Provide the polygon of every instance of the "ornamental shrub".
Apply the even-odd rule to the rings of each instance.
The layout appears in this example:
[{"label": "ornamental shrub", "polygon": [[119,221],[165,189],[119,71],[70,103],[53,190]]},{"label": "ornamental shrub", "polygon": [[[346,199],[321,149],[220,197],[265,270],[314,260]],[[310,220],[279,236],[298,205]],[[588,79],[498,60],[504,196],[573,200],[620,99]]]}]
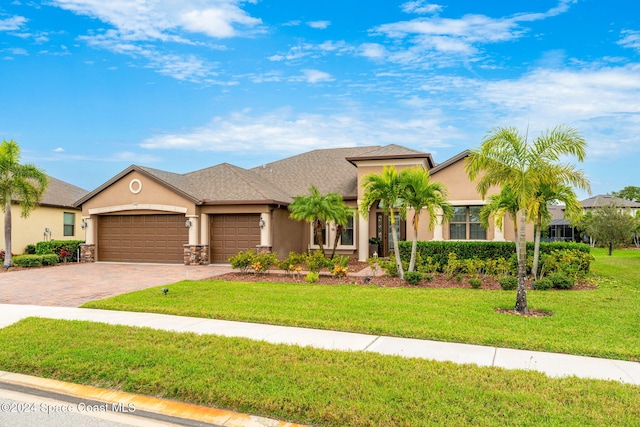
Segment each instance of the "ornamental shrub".
[{"label": "ornamental shrub", "polygon": [[553,284],[553,288],[563,290],[571,289],[574,285],[575,282],[573,278],[562,272],[558,272],[552,274],[547,277]]},{"label": "ornamental shrub", "polygon": [[318,281],[319,277],[319,273],[317,272],[309,272],[305,277],[305,281],[309,283],[314,283]]},{"label": "ornamental shrub", "polygon": [[405,272],[404,275],[404,280],[411,285],[415,286],[419,284],[422,280],[423,276],[423,274],[419,272],[414,271],[412,272]]},{"label": "ornamental shrub", "polygon": [[39,255],[54,254],[59,254],[63,249],[68,252],[71,256],[66,260],[72,262],[77,262],[77,257],[79,246],[85,242],[82,240],[52,240],[50,241],[45,241],[39,242],[35,245],[36,247],[35,254]]},{"label": "ornamental shrub", "polygon": [[481,287],[482,283],[483,282],[479,279],[475,278],[472,278],[468,280],[469,284],[473,289],[477,289]]},{"label": "ornamental shrub", "polygon": [[21,267],[38,267],[42,266],[42,256],[38,255],[20,255],[13,258],[13,265]]},{"label": "ornamental shrub", "polygon": [[252,266],[256,261],[256,255],[255,250],[250,249],[242,251],[231,257],[228,259],[233,269],[239,269],[241,273],[248,273]]},{"label": "ornamental shrub", "polygon": [[319,272],[323,268],[331,268],[333,264],[330,259],[326,258],[323,252],[319,250],[310,253],[306,255],[305,262],[307,269],[311,272]]},{"label": "ornamental shrub", "polygon": [[512,276],[505,276],[501,278],[498,281],[500,285],[503,290],[513,290],[517,288],[518,282],[517,278]]},{"label": "ornamental shrub", "polygon": [[537,280],[536,280],[534,284],[534,288],[537,290],[547,290],[552,288],[553,286],[553,282],[548,278],[541,278]]}]

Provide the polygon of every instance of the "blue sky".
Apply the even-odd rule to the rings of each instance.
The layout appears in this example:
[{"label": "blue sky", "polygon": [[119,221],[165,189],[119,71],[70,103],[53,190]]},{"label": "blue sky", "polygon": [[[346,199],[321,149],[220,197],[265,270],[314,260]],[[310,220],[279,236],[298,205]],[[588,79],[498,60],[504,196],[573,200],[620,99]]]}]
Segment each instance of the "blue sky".
[{"label": "blue sky", "polygon": [[479,144],[486,132],[496,126],[516,126],[534,136],[561,123],[577,128],[589,142],[587,161],[579,166],[589,176],[594,194],[611,192],[638,183],[640,159],[640,3],[626,0],[421,1],[408,1],[193,0],[6,0],[0,4],[0,138],[17,140],[23,151],[23,162],[36,163],[51,175],[91,191],[132,163],[182,173],[226,162],[248,168],[317,148],[396,143],[431,153],[438,163]]}]

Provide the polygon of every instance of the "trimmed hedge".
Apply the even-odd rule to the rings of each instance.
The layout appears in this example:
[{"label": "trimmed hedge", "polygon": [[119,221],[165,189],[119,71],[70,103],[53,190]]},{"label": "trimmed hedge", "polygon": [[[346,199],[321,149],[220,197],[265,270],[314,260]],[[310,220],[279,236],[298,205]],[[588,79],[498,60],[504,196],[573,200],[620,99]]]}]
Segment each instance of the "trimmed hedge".
[{"label": "trimmed hedge", "polygon": [[[482,260],[502,258],[508,260],[515,255],[515,242],[510,242],[474,241],[470,242],[462,241],[419,241],[417,244],[417,252],[421,258],[425,260],[430,256],[433,262],[437,263],[442,267],[448,265],[449,253],[454,253],[459,260],[474,259],[480,259]],[[581,243],[567,242],[540,242],[540,252],[541,256],[555,251],[566,250],[575,250],[589,254],[591,249],[589,245]],[[400,258],[405,262],[409,262],[411,254],[412,241],[399,241]],[[527,254],[533,256],[534,242],[527,242]]]},{"label": "trimmed hedge", "polygon": [[58,262],[58,256],[55,254],[46,254],[44,255],[19,255],[13,258],[13,265],[21,267],[37,267],[51,265],[56,265]]},{"label": "trimmed hedge", "polygon": [[37,243],[35,251],[36,255],[42,255],[53,254],[58,255],[63,248],[70,253],[70,259],[66,260],[69,262],[76,262],[79,246],[85,242],[82,240],[53,240],[49,241],[42,241]]}]

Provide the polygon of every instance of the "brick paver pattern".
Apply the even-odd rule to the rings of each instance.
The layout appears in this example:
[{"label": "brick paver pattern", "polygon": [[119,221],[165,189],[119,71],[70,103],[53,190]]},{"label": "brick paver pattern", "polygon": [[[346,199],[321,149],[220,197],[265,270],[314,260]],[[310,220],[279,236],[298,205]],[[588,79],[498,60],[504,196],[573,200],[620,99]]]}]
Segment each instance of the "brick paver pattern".
[{"label": "brick paver pattern", "polygon": [[77,307],[89,301],[105,298],[133,291],[174,283],[185,279],[194,280],[204,279],[232,271],[230,266],[195,266],[151,264],[86,263],[82,264],[71,264],[42,268],[4,272],[0,273],[0,304],[24,304],[33,305]]}]

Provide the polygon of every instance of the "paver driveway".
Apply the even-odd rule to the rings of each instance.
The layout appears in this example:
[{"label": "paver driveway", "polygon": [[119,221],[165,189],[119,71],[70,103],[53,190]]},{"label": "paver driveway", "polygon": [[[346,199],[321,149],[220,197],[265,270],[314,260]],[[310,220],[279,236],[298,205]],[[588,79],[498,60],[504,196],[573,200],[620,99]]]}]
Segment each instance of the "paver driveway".
[{"label": "paver driveway", "polygon": [[230,266],[189,266],[179,265],[145,264],[88,263],[61,265],[53,267],[4,272],[0,273],[0,304],[28,304],[32,305],[77,307],[86,302],[146,288],[168,284],[187,279],[199,280],[232,271]]}]

